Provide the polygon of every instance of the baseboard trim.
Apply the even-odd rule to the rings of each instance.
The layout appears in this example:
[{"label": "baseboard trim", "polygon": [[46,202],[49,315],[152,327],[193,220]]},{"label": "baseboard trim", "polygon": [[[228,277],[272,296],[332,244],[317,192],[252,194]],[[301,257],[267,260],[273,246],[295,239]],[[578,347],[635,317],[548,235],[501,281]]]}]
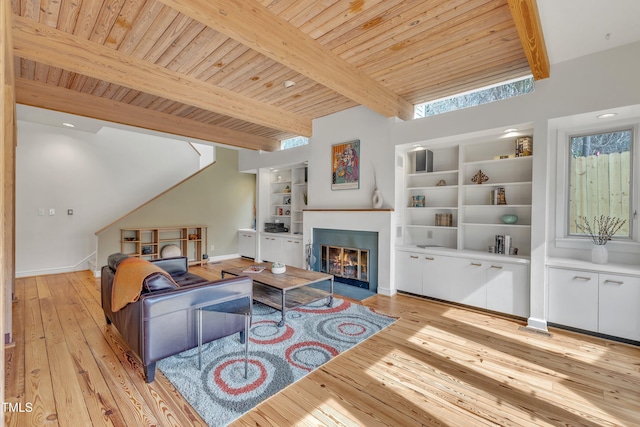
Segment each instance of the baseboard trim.
[{"label": "baseboard trim", "polygon": [[532,333],[539,335],[544,336],[551,338],[553,337],[553,334],[547,331],[527,326],[523,326],[519,327],[520,332],[521,331]]},{"label": "baseboard trim", "polygon": [[226,254],[228,255],[223,255],[211,257],[210,255],[208,263],[213,263],[228,260],[234,259],[241,258],[240,254]]},{"label": "baseboard trim", "polygon": [[530,316],[527,320],[527,328],[539,330],[544,332],[548,332],[547,324],[547,320],[531,317]]}]

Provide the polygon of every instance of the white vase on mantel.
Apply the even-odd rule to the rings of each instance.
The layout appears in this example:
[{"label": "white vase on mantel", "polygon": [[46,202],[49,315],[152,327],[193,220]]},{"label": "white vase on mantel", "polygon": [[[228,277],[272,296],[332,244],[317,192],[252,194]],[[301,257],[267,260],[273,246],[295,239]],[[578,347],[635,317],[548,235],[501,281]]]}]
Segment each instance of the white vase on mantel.
[{"label": "white vase on mantel", "polygon": [[382,208],[383,204],[383,199],[378,189],[376,188],[373,193],[372,202],[373,208],[378,209]]},{"label": "white vase on mantel", "polygon": [[598,264],[607,264],[608,260],[608,250],[606,245],[594,245],[591,252],[591,258],[593,263]]}]

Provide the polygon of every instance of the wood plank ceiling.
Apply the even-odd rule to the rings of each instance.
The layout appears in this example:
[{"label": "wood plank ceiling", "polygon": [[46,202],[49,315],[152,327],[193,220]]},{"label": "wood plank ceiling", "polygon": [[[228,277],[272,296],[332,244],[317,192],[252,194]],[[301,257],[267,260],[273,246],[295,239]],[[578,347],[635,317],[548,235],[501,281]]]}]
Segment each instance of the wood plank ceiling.
[{"label": "wood plank ceiling", "polygon": [[[311,120],[361,104],[388,117],[412,118],[412,105],[529,74],[537,78],[549,77],[549,67],[534,0],[150,0],[11,0],[14,17],[12,25],[14,44],[17,102],[251,149],[277,150],[279,140],[298,135],[311,136]],[[283,81],[295,81],[294,87],[283,88]]]}]

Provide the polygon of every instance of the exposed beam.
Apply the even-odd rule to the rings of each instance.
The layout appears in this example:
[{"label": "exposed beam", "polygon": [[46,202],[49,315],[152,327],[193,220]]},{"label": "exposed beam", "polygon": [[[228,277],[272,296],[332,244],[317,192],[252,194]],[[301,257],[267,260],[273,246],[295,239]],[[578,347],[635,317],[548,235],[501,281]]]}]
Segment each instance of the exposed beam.
[{"label": "exposed beam", "polygon": [[404,120],[410,120],[413,116],[413,105],[378,82],[351,64],[329,50],[288,22],[282,19],[254,0],[231,1],[225,0],[159,0],[164,4],[192,18],[264,55],[360,104],[364,105],[387,117],[398,117]]},{"label": "exposed beam", "polygon": [[508,0],[511,13],[514,21],[524,50],[528,60],[531,71],[535,80],[547,78],[550,76],[550,66],[538,10],[536,0]]},{"label": "exposed beam", "polygon": [[257,124],[303,136],[311,136],[312,127],[310,119],[215,86],[122,53],[112,49],[18,16],[13,16],[14,52],[16,56],[130,88]]},{"label": "exposed beam", "polygon": [[254,150],[272,151],[279,148],[279,141],[274,139],[249,134],[172,115],[134,106],[124,103],[99,97],[22,78],[16,78],[16,94],[17,102],[26,105],[74,114],[162,132]]}]

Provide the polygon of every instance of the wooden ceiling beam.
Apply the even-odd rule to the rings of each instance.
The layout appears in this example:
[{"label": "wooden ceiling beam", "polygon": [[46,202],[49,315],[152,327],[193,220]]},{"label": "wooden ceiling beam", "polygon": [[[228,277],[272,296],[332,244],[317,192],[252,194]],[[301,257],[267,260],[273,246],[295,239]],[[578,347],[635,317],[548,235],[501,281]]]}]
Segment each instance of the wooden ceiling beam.
[{"label": "wooden ceiling beam", "polygon": [[312,128],[311,119],[290,112],[252,99],[205,82],[164,68],[103,46],[21,17],[13,15],[13,24],[14,52],[16,56],[102,80],[161,97],[174,100],[220,114],[226,115],[249,122],[303,136],[311,136]]},{"label": "wooden ceiling beam", "polygon": [[547,78],[550,76],[550,66],[538,10],[536,0],[508,0],[509,5],[521,42],[524,51],[527,57],[532,74],[535,80]]},{"label": "wooden ceiling beam", "polygon": [[358,103],[363,105],[387,117],[398,117],[404,120],[410,120],[413,116],[413,105],[372,78],[353,65],[339,57],[291,24],[273,13],[256,1],[194,0],[159,0],[164,4],[190,17],[262,54]]},{"label": "wooden ceiling beam", "polygon": [[250,134],[233,130],[223,127],[204,123],[123,103],[76,91],[21,78],[16,78],[16,99],[18,103],[112,122],[197,139],[253,150],[273,151],[279,148],[280,144],[278,140]]}]

